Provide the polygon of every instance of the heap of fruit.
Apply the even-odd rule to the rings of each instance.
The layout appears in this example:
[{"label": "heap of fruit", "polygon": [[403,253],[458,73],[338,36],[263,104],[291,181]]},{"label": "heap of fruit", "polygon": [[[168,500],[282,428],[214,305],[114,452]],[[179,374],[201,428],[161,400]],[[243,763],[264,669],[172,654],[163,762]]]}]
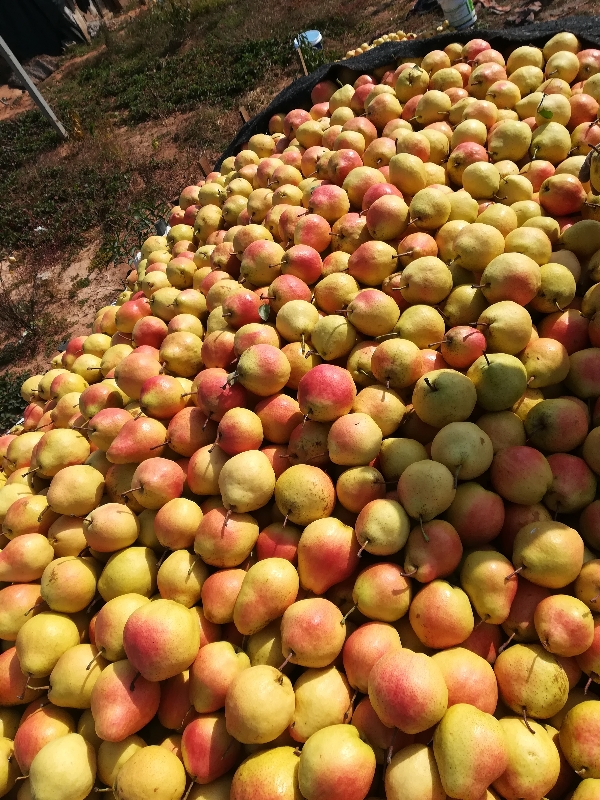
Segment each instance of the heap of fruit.
[{"label": "heap of fruit", "polygon": [[600,50],[582,50],[575,36],[563,32],[540,49],[525,45],[505,58],[478,38],[342,85],[320,82],[312,92],[313,107],[273,116],[269,128],[199,184],[184,188],[167,236],[146,239],[138,270],[116,304],[99,310],[90,335],[73,338],[48,371],[24,382],[25,423],[0,441],[2,458],[0,582],[0,795],[35,800],[83,800],[103,791],[124,800],[375,800],[541,800],[599,800],[600,790],[600,500],[596,499],[600,460],[600,162],[593,148],[599,142]]},{"label": "heap of fruit", "polygon": [[386,42],[395,41],[403,41],[406,39],[412,39],[416,38],[416,34],[410,33],[406,34],[403,30],[400,30],[389,34],[385,34],[373,40],[371,44],[367,42],[363,43],[357,49],[347,51],[345,55],[346,59],[357,56]]}]

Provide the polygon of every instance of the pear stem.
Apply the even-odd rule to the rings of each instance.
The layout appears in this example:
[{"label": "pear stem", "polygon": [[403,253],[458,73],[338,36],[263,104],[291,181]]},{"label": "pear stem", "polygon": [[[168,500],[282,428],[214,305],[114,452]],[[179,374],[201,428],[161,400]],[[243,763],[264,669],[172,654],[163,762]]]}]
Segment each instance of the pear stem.
[{"label": "pear stem", "polygon": [[504,578],[505,583],[509,581],[512,578],[516,576],[521,572],[524,567],[523,564],[522,566],[518,568],[511,573],[507,576]]},{"label": "pear stem", "polygon": [[487,365],[489,366],[491,362],[490,362],[488,357],[485,351],[482,354],[485,360]]},{"label": "pear stem", "polygon": [[164,442],[153,446],[148,449],[151,451],[152,451],[161,447],[168,445],[170,440],[168,440]]},{"label": "pear stem", "polygon": [[523,716],[523,720],[526,727],[530,732],[531,733],[535,735],[536,732],[533,729],[530,725],[527,718],[527,713],[526,708],[524,705],[522,710]]},{"label": "pear stem", "polygon": [[362,557],[362,554],[369,542],[369,539],[366,539],[364,543],[365,544],[362,544],[357,554],[359,558]]},{"label": "pear stem", "polygon": [[188,800],[188,798],[190,794],[195,782],[193,778],[192,779],[189,786],[185,792],[182,798],[182,800]]},{"label": "pear stem", "polygon": [[584,695],[587,695],[590,686],[593,680],[593,677],[595,673],[591,672],[589,676],[588,680],[584,689]]},{"label": "pear stem", "polygon": [[140,672],[136,672],[136,673],[132,680],[130,684],[130,691],[134,691],[135,689],[135,684],[137,680],[140,676]]},{"label": "pear stem", "polygon": [[428,542],[430,541],[429,538],[425,532],[423,524],[423,520],[421,515],[419,515],[419,522],[422,534],[425,541]]},{"label": "pear stem", "polygon": [[455,473],[454,474],[453,484],[453,488],[456,489],[458,485],[458,479],[462,464],[459,464],[456,469]]},{"label": "pear stem", "polygon": [[200,556],[197,556],[193,561],[191,564],[186,577],[189,578],[192,573],[194,568],[200,559]]},{"label": "pear stem", "polygon": [[394,746],[397,732],[398,728],[394,728],[394,731],[391,742],[386,754],[386,764],[389,765],[392,759]]},{"label": "pear stem", "polygon": [[417,572],[417,568],[415,567],[414,569],[408,572],[400,572],[400,574],[401,576],[406,578],[410,577],[416,573]]},{"label": "pear stem", "polygon": [[438,391],[438,390],[434,383],[433,385],[430,381],[429,378],[425,377],[424,376],[424,381],[427,386],[432,390],[430,391]]},{"label": "pear stem", "polygon": [[354,703],[357,697],[358,692],[356,689],[351,699],[348,707],[344,714],[343,721],[345,722],[350,720],[353,712]]},{"label": "pear stem", "polygon": [[509,646],[516,635],[516,632],[513,632],[505,643],[499,648],[498,653],[499,654],[501,653]]},{"label": "pear stem", "polygon": [[340,622],[340,625],[344,626],[346,623],[347,618],[356,610],[357,606],[353,605],[351,609],[345,614]]},{"label": "pear stem", "polygon": [[103,653],[104,653],[104,648],[99,648],[98,652],[97,653],[89,663],[86,667],[86,671],[89,671],[94,664],[101,658]]},{"label": "pear stem", "polygon": [[294,656],[294,653],[291,649],[288,655],[282,664],[279,668],[279,672],[282,672],[283,670]]}]

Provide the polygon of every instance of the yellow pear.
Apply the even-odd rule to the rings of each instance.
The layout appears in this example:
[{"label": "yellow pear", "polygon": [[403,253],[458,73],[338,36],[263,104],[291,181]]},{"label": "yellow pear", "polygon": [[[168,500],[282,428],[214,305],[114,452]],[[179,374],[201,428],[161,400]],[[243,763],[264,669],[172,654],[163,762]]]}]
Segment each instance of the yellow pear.
[{"label": "yellow pear", "polygon": [[92,790],[96,775],[96,757],[94,749],[80,734],[72,733],[51,741],[42,748],[33,759],[29,774],[32,800],[84,800]]}]

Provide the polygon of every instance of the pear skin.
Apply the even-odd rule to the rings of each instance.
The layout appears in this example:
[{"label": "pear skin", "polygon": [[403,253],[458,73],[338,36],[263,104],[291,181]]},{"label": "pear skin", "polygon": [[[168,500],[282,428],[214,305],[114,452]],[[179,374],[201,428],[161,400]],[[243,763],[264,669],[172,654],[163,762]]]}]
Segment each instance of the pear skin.
[{"label": "pear skin", "polygon": [[294,717],[290,727],[290,732],[295,741],[304,742],[315,732],[331,725],[343,724],[350,721],[352,710],[352,694],[346,677],[334,667],[328,667],[318,670],[306,670],[298,679],[294,685],[295,701]]},{"label": "pear skin", "polygon": [[96,755],[92,746],[79,734],[71,733],[50,742],[41,749],[32,762],[29,774],[31,793],[34,800],[82,800],[92,791],[96,775]]},{"label": "pear skin", "polygon": [[460,575],[460,581],[480,618],[490,624],[500,624],[505,621],[509,614],[511,605],[517,590],[518,583],[516,576],[510,577],[514,571],[512,563],[500,553],[493,550],[477,550],[472,552],[464,559]]},{"label": "pear skin", "polygon": [[423,744],[412,744],[394,754],[385,774],[385,790],[387,800],[434,800],[446,800],[446,794],[442,785],[432,749]]},{"label": "pear skin", "polygon": [[[302,800],[298,784],[299,757],[292,747],[278,747],[268,750],[260,751],[250,756],[239,766],[234,775],[230,791],[223,795],[215,794],[200,795],[196,800],[254,800],[262,795],[269,796],[276,796],[282,800]],[[208,786],[202,788],[207,791]]]},{"label": "pear skin", "polygon": [[171,752],[160,746],[152,745],[139,750],[126,761],[117,774],[114,789],[117,800],[142,800],[151,796],[155,800],[180,800],[185,791],[186,783],[186,773],[180,760]]},{"label": "pear skin", "polygon": [[158,709],[160,698],[160,685],[143,679],[126,659],[108,665],[102,672],[94,686],[91,697],[91,711],[94,719],[96,733],[102,740],[117,742],[137,732],[152,720]]},{"label": "pear skin", "polygon": [[268,623],[281,616],[284,612],[296,599],[299,587],[299,576],[295,568],[288,560],[281,558],[266,558],[250,567],[242,584],[233,611],[233,621],[238,631],[244,635],[250,636],[265,627]]},{"label": "pear skin", "polygon": [[[534,722],[528,722],[529,730],[522,719],[506,717],[499,720],[505,735],[508,757],[508,765],[506,770],[492,785],[504,798],[541,798],[554,787],[560,773],[560,762],[559,753],[556,746],[544,727]],[[531,731],[536,732],[533,737]]]}]

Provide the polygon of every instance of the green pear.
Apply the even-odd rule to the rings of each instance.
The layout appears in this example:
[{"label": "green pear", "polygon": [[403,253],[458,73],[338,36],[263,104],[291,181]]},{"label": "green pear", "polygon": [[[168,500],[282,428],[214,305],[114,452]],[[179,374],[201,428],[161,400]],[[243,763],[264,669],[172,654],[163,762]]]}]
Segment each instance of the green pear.
[{"label": "green pear", "polygon": [[501,411],[510,409],[523,394],[527,387],[527,372],[521,361],[512,355],[502,352],[481,356],[469,367],[467,375],[474,385],[476,390],[477,401],[481,407],[487,411]]},{"label": "green pear", "polygon": [[516,578],[510,578],[514,570],[510,561],[500,553],[494,550],[478,550],[470,553],[463,561],[460,576],[460,582],[478,614],[484,622],[496,625],[500,624],[506,620],[509,614],[512,602],[517,590],[518,583]]},{"label": "green pear", "polygon": [[443,787],[448,796],[465,800],[481,800],[489,786],[503,774],[508,764],[508,757],[506,737],[502,726],[494,717],[468,704],[460,703],[450,707],[435,730],[433,741],[434,754]]},{"label": "green pear", "polygon": [[483,430],[473,423],[469,422],[450,422],[436,434],[431,444],[431,458],[445,465],[455,475],[455,485],[458,480],[470,480],[479,476],[485,472],[491,464],[493,459],[493,447],[491,439]]},{"label": "green pear", "polygon": [[79,734],[71,733],[51,741],[42,748],[33,759],[29,773],[31,793],[33,800],[84,800],[92,790],[96,775],[96,755],[93,747]]},{"label": "green pear", "polygon": [[505,650],[497,657],[494,668],[501,698],[514,713],[528,717],[547,719],[558,713],[568,700],[569,682],[566,672],[554,656],[546,652],[540,644],[516,644]]},{"label": "green pear", "polygon": [[556,746],[544,727],[534,722],[528,722],[529,730],[522,718],[506,717],[498,720],[505,734],[508,757],[508,765],[506,770],[492,785],[504,798],[527,799],[541,798],[555,786],[560,770],[560,757]]},{"label": "green pear", "polygon": [[129,547],[111,555],[102,572],[98,581],[98,590],[105,602],[121,595],[133,593],[151,597],[156,590],[157,568],[157,559],[155,553],[148,547]]},{"label": "green pear", "polygon": [[477,393],[473,382],[466,376],[455,370],[449,369],[432,370],[416,382],[412,398],[413,407],[420,420],[434,427],[440,428],[451,422],[468,420],[477,402]]}]

